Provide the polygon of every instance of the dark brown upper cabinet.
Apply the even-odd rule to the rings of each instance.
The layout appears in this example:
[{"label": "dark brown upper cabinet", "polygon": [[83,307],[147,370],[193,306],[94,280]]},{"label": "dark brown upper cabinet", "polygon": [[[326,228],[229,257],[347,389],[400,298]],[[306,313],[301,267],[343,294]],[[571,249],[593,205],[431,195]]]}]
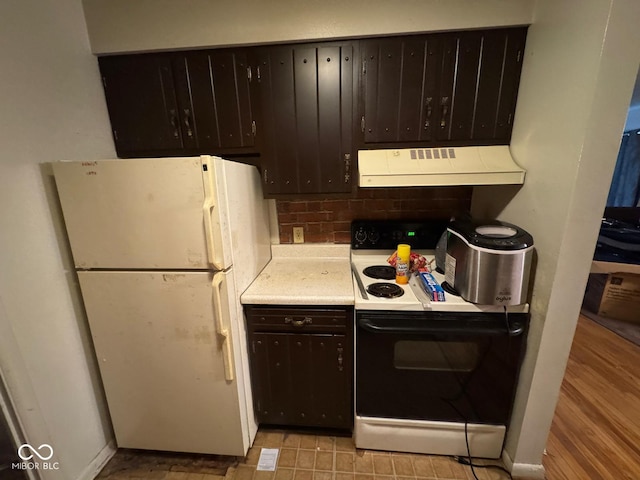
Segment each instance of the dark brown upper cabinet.
[{"label": "dark brown upper cabinet", "polygon": [[265,196],[347,193],[352,191],[357,149],[362,148],[509,144],[511,135],[527,28],[521,27],[373,38],[330,42],[107,56],[98,58],[117,152],[119,157],[175,156],[209,154],[235,158],[261,167]]},{"label": "dark brown upper cabinet", "polygon": [[361,78],[360,100],[362,144],[368,148],[406,145],[453,145],[508,144],[510,139],[527,28],[515,28],[367,39],[362,41]]},{"label": "dark brown upper cabinet", "polygon": [[260,100],[264,135],[264,149],[260,152],[265,194],[270,195],[350,192],[352,187],[353,150],[352,133],[353,129],[354,47],[352,43],[327,43],[312,45],[294,45],[265,47],[258,50]]},{"label": "dark brown upper cabinet", "polygon": [[181,53],[158,53],[101,57],[99,61],[116,148],[120,157],[134,157],[164,155],[184,155],[205,153],[218,154],[256,154],[256,125],[253,116],[251,88],[252,72],[245,50],[212,50]]}]

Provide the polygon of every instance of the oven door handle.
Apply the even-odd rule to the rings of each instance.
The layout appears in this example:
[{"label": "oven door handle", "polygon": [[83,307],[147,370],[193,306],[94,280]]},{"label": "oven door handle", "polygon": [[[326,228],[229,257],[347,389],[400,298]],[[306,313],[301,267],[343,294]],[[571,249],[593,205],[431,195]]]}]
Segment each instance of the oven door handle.
[{"label": "oven door handle", "polygon": [[519,322],[512,322],[509,329],[505,328],[487,327],[470,327],[467,325],[454,325],[445,321],[431,322],[425,322],[418,326],[395,325],[391,326],[378,323],[371,319],[361,317],[358,321],[358,326],[371,333],[420,334],[454,334],[477,335],[505,335],[516,336],[524,333],[524,325]]}]

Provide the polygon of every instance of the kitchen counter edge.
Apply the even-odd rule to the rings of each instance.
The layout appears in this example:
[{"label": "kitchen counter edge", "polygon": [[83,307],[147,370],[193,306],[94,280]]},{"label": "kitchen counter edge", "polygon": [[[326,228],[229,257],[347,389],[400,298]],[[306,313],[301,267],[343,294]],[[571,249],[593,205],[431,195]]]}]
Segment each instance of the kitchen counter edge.
[{"label": "kitchen counter edge", "polygon": [[254,281],[241,296],[241,303],[245,305],[355,305],[350,260],[350,246],[342,244],[302,244],[300,245],[272,245],[272,259]]}]

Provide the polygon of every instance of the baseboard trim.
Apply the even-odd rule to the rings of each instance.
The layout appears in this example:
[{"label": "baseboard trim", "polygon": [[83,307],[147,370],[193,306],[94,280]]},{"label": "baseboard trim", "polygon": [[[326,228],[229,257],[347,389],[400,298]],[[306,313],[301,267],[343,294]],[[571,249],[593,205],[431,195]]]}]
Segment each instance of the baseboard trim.
[{"label": "baseboard trim", "polygon": [[502,458],[503,462],[507,470],[509,470],[514,479],[522,478],[531,479],[536,479],[545,480],[545,470],[543,464],[532,464],[514,463],[507,452],[503,449]]},{"label": "baseboard trim", "polygon": [[94,480],[110,459],[115,455],[117,448],[114,440],[112,439],[98,454],[82,472],[78,477],[77,480]]}]

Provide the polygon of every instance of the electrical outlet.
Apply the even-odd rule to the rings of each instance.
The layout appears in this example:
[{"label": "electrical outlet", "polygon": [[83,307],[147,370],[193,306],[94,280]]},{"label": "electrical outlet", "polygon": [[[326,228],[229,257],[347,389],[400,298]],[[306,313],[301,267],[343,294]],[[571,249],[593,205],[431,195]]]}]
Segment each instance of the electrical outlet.
[{"label": "electrical outlet", "polygon": [[293,227],[293,242],[296,243],[304,243],[304,228],[302,227]]}]

